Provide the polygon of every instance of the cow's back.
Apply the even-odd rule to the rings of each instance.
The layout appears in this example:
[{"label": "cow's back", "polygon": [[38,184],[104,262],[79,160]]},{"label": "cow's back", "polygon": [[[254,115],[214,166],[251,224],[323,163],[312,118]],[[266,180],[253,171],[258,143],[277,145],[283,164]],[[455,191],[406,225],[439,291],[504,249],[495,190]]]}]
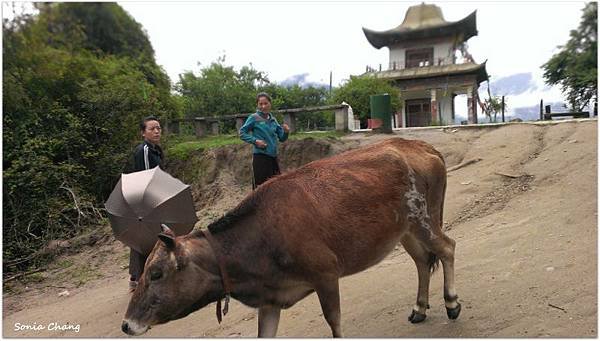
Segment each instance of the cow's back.
[{"label": "cow's back", "polygon": [[[340,275],[346,275],[360,271],[378,262],[393,249],[408,226],[406,194],[414,185],[423,193],[433,187],[445,186],[445,167],[441,154],[428,144],[422,141],[393,138],[366,147],[350,151],[325,159],[317,160],[269,181],[261,190],[265,192],[270,209],[277,210],[277,214],[270,215],[264,225],[269,231],[264,232],[279,235],[286,253],[307,268],[317,268],[321,266],[330,266],[333,261],[338,266]],[[331,258],[324,263],[323,256]],[[314,257],[319,252],[323,257]]]}]

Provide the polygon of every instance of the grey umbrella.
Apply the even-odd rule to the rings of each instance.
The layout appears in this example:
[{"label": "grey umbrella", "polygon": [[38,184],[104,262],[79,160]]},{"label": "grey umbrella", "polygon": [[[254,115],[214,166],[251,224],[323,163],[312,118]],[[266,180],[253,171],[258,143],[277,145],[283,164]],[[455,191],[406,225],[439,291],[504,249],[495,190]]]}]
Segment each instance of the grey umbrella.
[{"label": "grey umbrella", "polygon": [[185,184],[163,171],[158,167],[151,169],[127,174],[123,174],[105,204],[113,231],[116,238],[137,251],[145,255],[149,254],[158,239],[158,235],[161,231],[160,224],[166,224],[177,235],[189,234],[197,220],[191,194],[190,186]]}]

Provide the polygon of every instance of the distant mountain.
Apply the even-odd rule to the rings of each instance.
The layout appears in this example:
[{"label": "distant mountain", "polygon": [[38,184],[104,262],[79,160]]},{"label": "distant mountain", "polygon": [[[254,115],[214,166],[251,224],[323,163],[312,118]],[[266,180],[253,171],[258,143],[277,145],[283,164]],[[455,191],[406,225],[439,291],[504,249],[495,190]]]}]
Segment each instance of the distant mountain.
[{"label": "distant mountain", "polygon": [[[490,81],[490,90],[493,96],[505,96],[507,105],[505,116],[506,121],[515,118],[519,118],[523,120],[539,120],[539,106],[540,100],[544,100],[544,106],[551,105],[551,112],[561,112],[568,111],[563,102],[563,97],[561,91],[556,87],[551,87],[546,84],[540,72],[528,72],[524,73],[518,73]],[[483,82],[479,89],[479,93],[482,98],[487,98],[487,83]],[[482,114],[480,108],[478,113]]]},{"label": "distant mountain", "polygon": [[296,85],[300,86],[301,88],[316,87],[316,88],[329,87],[329,84],[314,82],[307,80],[309,73],[303,73],[301,74],[293,75],[280,82],[279,81],[279,85],[286,87]]},{"label": "distant mountain", "polygon": [[[507,96],[510,95],[519,95],[524,93],[533,91],[539,89],[533,77],[532,73],[521,73],[515,74],[505,77],[494,80],[490,83],[490,89],[493,94],[498,94]],[[487,91],[487,85],[483,88]],[[481,86],[480,91],[481,93]]]}]

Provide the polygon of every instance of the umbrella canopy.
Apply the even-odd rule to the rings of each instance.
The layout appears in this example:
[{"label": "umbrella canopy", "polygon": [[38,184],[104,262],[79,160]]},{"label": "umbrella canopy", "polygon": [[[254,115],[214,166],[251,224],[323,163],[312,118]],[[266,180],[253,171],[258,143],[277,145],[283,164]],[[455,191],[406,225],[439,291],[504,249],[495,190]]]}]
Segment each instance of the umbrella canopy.
[{"label": "umbrella canopy", "polygon": [[123,174],[105,204],[113,231],[116,238],[137,251],[145,255],[149,254],[158,239],[158,235],[161,231],[160,225],[164,223],[177,235],[189,234],[197,220],[193,203],[190,186],[183,183],[162,170],[158,166],[152,169],[127,174]]}]

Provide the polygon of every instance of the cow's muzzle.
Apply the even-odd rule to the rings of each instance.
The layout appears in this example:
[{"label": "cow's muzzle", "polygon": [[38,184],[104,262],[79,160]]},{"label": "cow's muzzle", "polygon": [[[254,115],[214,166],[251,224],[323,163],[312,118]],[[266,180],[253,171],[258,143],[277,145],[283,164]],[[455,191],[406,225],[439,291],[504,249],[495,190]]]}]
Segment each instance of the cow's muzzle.
[{"label": "cow's muzzle", "polygon": [[141,326],[133,321],[129,321],[126,319],[122,321],[121,330],[126,334],[134,336],[144,334],[149,328],[149,326]]}]

